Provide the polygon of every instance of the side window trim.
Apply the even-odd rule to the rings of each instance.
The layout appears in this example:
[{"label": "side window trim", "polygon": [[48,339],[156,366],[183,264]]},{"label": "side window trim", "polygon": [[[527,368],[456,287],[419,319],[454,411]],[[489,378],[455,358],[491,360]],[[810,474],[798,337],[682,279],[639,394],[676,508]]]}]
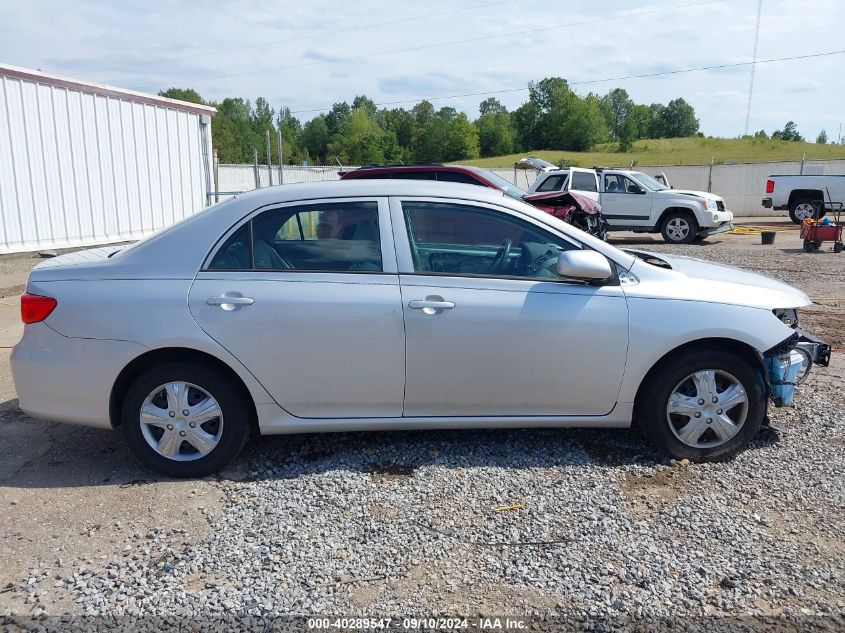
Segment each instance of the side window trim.
[{"label": "side window trim", "polygon": [[[232,272],[263,273],[288,273],[298,275],[307,274],[392,275],[399,274],[393,236],[393,224],[388,197],[370,196],[358,198],[345,196],[337,198],[321,198],[272,203],[267,204],[252,210],[235,222],[213,243],[202,262],[197,273],[212,273],[216,274]],[[347,271],[324,271],[285,269],[256,269],[253,244],[254,240],[252,222],[257,216],[265,212],[292,207],[299,207],[305,205],[314,205],[340,203],[346,202],[376,202],[379,225],[379,237],[382,261],[382,271],[355,270]],[[234,233],[241,229],[245,224],[248,225],[249,239],[249,256],[251,269],[214,269],[209,267],[220,250]]]}]

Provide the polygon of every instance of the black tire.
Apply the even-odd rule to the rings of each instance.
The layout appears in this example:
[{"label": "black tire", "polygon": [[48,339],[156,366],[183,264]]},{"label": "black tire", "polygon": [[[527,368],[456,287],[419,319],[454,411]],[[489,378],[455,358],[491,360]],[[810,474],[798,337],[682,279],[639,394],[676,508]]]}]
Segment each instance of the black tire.
[{"label": "black tire", "polygon": [[[249,436],[250,422],[250,410],[240,390],[230,380],[211,368],[192,362],[178,362],[174,361],[149,368],[140,374],[129,387],[121,405],[121,427],[131,450],[143,465],[165,475],[178,478],[201,477],[218,472],[241,450]],[[222,412],[223,424],[218,443],[207,455],[188,461],[178,461],[165,457],[152,448],[144,436],[140,419],[141,408],[146,398],[159,386],[175,381],[181,381],[193,384],[210,394],[218,403]]]},{"label": "black tire", "polygon": [[843,246],[844,246],[842,242],[836,242],[833,247],[833,251],[836,253],[841,253],[843,250]]},{"label": "black tire", "polygon": [[809,240],[804,240],[803,245],[803,250],[808,253],[812,252],[813,251],[815,247],[813,242]]},{"label": "black tire", "polygon": [[[647,379],[640,390],[637,406],[640,428],[653,446],[670,457],[698,462],[711,462],[729,459],[744,448],[757,434],[762,424],[766,409],[765,402],[766,395],[757,369],[738,354],[720,350],[695,349],[679,353],[661,364]],[[698,448],[682,442],[671,429],[667,408],[670,396],[677,385],[693,372],[712,369],[729,373],[737,379],[745,390],[748,406],[745,420],[736,435],[721,445],[711,448]]]},{"label": "black tire", "polygon": [[[661,225],[661,231],[664,241],[671,244],[692,244],[698,234],[699,227],[695,218],[691,212],[687,211],[674,211],[669,213],[665,216]],[[681,230],[684,225],[686,226],[686,232],[680,235],[674,230],[676,223],[680,224]]]},{"label": "black tire", "polygon": [[[795,199],[789,205],[789,216],[794,223],[800,225],[805,217],[815,217],[819,218],[824,217],[826,212],[822,207],[822,200],[800,199]],[[811,216],[806,215],[807,205],[813,206],[813,213]]]}]

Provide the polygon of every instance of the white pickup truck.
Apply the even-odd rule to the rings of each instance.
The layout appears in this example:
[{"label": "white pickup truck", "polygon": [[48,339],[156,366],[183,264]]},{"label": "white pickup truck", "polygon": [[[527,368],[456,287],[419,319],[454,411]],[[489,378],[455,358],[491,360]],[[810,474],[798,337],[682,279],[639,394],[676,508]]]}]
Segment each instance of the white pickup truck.
[{"label": "white pickup truck", "polygon": [[768,196],[762,199],[762,207],[779,210],[788,209],[789,215],[793,222],[800,224],[804,219],[813,217],[817,212],[821,218],[830,207],[831,202],[840,203],[845,201],[845,175],[771,175],[767,178],[765,191]]},{"label": "white pickup truck", "polygon": [[530,188],[530,192],[572,191],[589,197],[599,202],[610,230],[661,233],[666,242],[688,244],[713,234],[732,229],[733,213],[725,208],[724,199],[708,192],[673,189],[668,187],[642,172],[611,169],[586,169],[573,167],[568,169],[541,172]]}]

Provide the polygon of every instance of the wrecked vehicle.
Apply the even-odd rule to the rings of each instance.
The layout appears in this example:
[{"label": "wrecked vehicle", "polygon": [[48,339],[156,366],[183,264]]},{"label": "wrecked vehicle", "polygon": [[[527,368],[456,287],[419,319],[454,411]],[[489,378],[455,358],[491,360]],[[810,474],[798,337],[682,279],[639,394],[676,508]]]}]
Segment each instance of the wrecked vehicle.
[{"label": "wrecked vehicle", "polygon": [[[376,179],[397,179],[430,180],[477,185],[499,190],[509,197],[519,200],[523,200],[545,211],[582,230],[603,240],[606,240],[608,224],[604,219],[599,205],[582,194],[574,194],[579,197],[562,198],[561,194],[566,192],[554,192],[549,197],[542,194],[530,194],[491,171],[477,167],[465,165],[432,163],[428,164],[398,165],[372,164],[340,173],[341,180]],[[557,168],[546,161],[533,157],[519,161],[523,165],[520,169],[542,169],[544,164],[550,168]],[[558,197],[562,200],[561,205],[554,202]]]},{"label": "wrecked vehicle", "polygon": [[595,201],[583,195],[568,191],[541,192],[524,196],[525,201],[550,214],[598,238],[606,241],[609,226],[601,211],[601,206]]},{"label": "wrecked vehicle", "polygon": [[128,247],[112,246],[61,255],[33,268],[20,304],[25,333],[10,358],[20,408],[32,417],[120,430],[141,462],[170,476],[203,476],[219,470],[241,449],[250,433],[275,434],[378,430],[542,427],[628,428],[634,420],[657,449],[674,458],[708,462],[728,458],[745,448],[763,426],[770,396],[787,405],[810,361],[825,365],[831,349],[798,330],[798,309],[811,303],[805,293],[766,276],[693,259],[622,251],[526,203],[492,188],[424,180],[366,179],[268,187],[238,195]]}]

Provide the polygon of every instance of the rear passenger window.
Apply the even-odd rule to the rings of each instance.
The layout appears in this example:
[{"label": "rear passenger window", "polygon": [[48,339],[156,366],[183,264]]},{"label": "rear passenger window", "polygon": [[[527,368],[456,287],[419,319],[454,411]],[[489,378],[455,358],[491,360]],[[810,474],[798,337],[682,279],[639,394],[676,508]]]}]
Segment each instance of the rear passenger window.
[{"label": "rear passenger window", "polygon": [[588,172],[574,172],[572,176],[572,184],[570,189],[578,191],[597,191],[597,184],[595,174]]},{"label": "rear passenger window", "polygon": [[564,175],[554,175],[547,178],[539,185],[536,191],[541,192],[546,192],[563,190],[568,177],[565,173]]},{"label": "rear passenger window", "polygon": [[349,202],[290,207],[265,211],[254,218],[229,238],[214,257],[209,268],[217,270],[240,270],[244,269],[339,272],[382,271],[382,263],[378,222],[378,206],[376,202]]},{"label": "rear passenger window", "polygon": [[437,177],[438,181],[450,182],[474,185],[482,185],[477,180],[466,174],[458,172],[442,171],[437,173]]},{"label": "rear passenger window", "polygon": [[392,174],[392,179],[406,179],[429,180],[436,180],[437,178],[436,173],[432,171],[397,171]]},{"label": "rear passenger window", "polygon": [[243,270],[251,268],[251,262],[252,258],[250,249],[249,232],[249,222],[235,232],[224,244],[218,251],[209,266],[210,269],[223,270]]}]

